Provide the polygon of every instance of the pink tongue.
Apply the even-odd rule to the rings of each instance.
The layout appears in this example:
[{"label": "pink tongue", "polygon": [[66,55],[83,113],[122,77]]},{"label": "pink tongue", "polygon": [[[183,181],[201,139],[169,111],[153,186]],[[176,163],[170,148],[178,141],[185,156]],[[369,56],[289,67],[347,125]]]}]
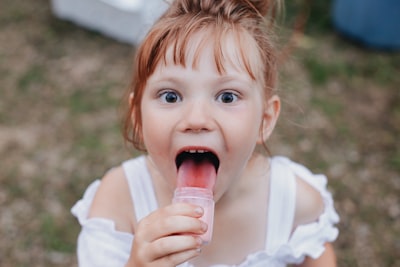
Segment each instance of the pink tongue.
[{"label": "pink tongue", "polygon": [[198,187],[212,190],[215,184],[216,178],[216,171],[214,165],[210,162],[205,160],[200,162],[196,162],[193,160],[185,160],[179,168],[178,172],[177,183],[177,187]]}]

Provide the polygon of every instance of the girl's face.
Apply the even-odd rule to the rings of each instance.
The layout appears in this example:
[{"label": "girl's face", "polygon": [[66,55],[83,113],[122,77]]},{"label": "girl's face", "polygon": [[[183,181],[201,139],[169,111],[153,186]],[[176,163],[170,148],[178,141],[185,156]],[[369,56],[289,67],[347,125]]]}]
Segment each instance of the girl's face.
[{"label": "girl's face", "polygon": [[[166,63],[160,62],[155,71],[148,79],[142,98],[142,127],[144,143],[149,155],[161,176],[168,184],[171,190],[175,189],[178,169],[176,163],[177,156],[184,151],[210,151],[218,158],[219,164],[216,183],[214,190],[214,196],[217,201],[241,175],[256,146],[257,142],[261,142],[260,130],[264,117],[264,97],[262,85],[252,79],[239,61],[238,50],[234,42],[226,42],[224,55],[230,58],[224,62],[225,71],[221,75],[217,70],[214,59],[213,43],[209,40],[201,50],[201,54],[197,62],[193,65],[194,51],[203,36],[198,33],[189,44],[186,60],[186,66],[173,64],[171,51],[167,52]],[[257,53],[250,49],[249,54]]]}]

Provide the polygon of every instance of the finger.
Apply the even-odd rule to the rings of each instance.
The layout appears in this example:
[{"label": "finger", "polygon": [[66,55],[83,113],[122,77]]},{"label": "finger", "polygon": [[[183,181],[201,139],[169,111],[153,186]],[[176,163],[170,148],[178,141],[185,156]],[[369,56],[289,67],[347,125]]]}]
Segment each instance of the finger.
[{"label": "finger", "polygon": [[[199,218],[204,215],[204,211],[202,207],[187,203],[174,203],[172,204],[167,206],[161,209],[160,210],[160,215],[165,216],[170,216],[179,215],[192,217]],[[151,217],[152,213],[150,216]]]},{"label": "finger", "polygon": [[183,203],[177,203],[155,211],[140,221],[137,226],[135,233],[136,238],[144,241],[151,242],[160,237],[183,232],[191,232],[201,234],[203,229],[207,227],[198,220],[203,214],[203,209],[194,205]]},{"label": "finger", "polygon": [[201,254],[201,248],[193,248],[195,249],[190,249],[185,251],[181,251],[176,253],[166,255],[157,259],[145,258],[146,257],[139,258],[135,255],[131,255],[129,259],[128,264],[130,266],[142,266],[157,267],[161,266],[166,267],[174,267],[188,261],[193,258]]},{"label": "finger", "polygon": [[167,217],[160,221],[157,227],[166,234],[163,236],[168,236],[176,234],[188,233],[199,234],[204,234],[207,229],[207,224],[199,219],[191,217],[177,215],[179,216],[173,216]]},{"label": "finger", "polygon": [[199,236],[185,235],[175,235],[161,238],[152,243],[148,248],[149,256],[150,258],[157,259],[182,252],[191,250],[200,249],[202,244],[202,240]]},{"label": "finger", "polygon": [[136,239],[147,242],[152,242],[160,238],[169,236],[174,235],[188,233],[199,235],[204,234],[207,230],[207,224],[199,219],[186,216],[170,216],[164,217],[146,224],[139,223],[138,228],[136,232]]},{"label": "finger", "polygon": [[[144,263],[144,262],[151,263],[159,262],[160,260],[173,254],[179,254],[185,251],[194,250],[200,249],[202,241],[200,237],[193,236],[187,235],[182,235],[178,236],[173,236],[162,238],[152,243],[150,243],[140,247],[135,244],[133,246],[133,254],[132,259],[136,263],[132,266],[140,265],[139,262]],[[154,265],[157,266],[170,266],[168,265]]]},{"label": "finger", "polygon": [[[194,250],[198,248],[199,240],[192,235],[200,235],[205,233],[208,226],[197,217],[201,216],[201,212],[197,211],[195,206],[188,204],[179,203],[157,210],[150,215],[142,219],[135,230],[135,235],[132,253],[137,262],[153,262],[158,259],[166,257],[169,255],[180,254],[184,251]],[[179,259],[184,256],[177,256]],[[167,265],[156,265],[159,266],[169,266]],[[194,255],[192,251],[189,255]],[[186,253],[181,254],[186,256]]]},{"label": "finger", "polygon": [[176,266],[183,263],[188,261],[193,258],[200,255],[201,253],[201,249],[199,248],[197,249],[193,249],[184,251],[177,253],[171,254],[159,259],[155,263],[157,264],[154,266]]},{"label": "finger", "polygon": [[200,218],[204,212],[202,208],[191,204],[183,203],[175,203],[160,209],[158,209],[150,214],[144,218],[138,223],[138,227],[142,226],[146,228],[154,224],[158,226],[160,222],[165,218],[172,216],[186,216],[196,218]]}]

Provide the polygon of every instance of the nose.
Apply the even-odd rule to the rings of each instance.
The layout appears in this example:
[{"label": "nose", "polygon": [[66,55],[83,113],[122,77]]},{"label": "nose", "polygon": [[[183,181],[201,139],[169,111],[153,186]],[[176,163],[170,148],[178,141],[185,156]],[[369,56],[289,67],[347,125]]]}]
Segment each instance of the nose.
[{"label": "nose", "polygon": [[195,100],[188,103],[182,115],[182,130],[186,132],[191,132],[195,133],[202,132],[206,132],[212,130],[213,124],[212,107],[205,101],[199,100]]}]

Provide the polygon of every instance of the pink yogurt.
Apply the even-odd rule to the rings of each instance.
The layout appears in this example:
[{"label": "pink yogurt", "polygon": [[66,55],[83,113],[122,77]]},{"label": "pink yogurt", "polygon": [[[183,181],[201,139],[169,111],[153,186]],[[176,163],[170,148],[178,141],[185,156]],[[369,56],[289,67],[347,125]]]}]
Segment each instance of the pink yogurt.
[{"label": "pink yogurt", "polygon": [[212,237],[213,228],[214,212],[214,206],[215,204],[213,198],[213,194],[212,190],[204,188],[198,187],[177,187],[174,193],[173,203],[181,202],[193,204],[202,207],[204,211],[203,217],[199,218],[209,226],[206,233],[200,236],[203,241],[203,244],[207,244],[211,241]]}]

